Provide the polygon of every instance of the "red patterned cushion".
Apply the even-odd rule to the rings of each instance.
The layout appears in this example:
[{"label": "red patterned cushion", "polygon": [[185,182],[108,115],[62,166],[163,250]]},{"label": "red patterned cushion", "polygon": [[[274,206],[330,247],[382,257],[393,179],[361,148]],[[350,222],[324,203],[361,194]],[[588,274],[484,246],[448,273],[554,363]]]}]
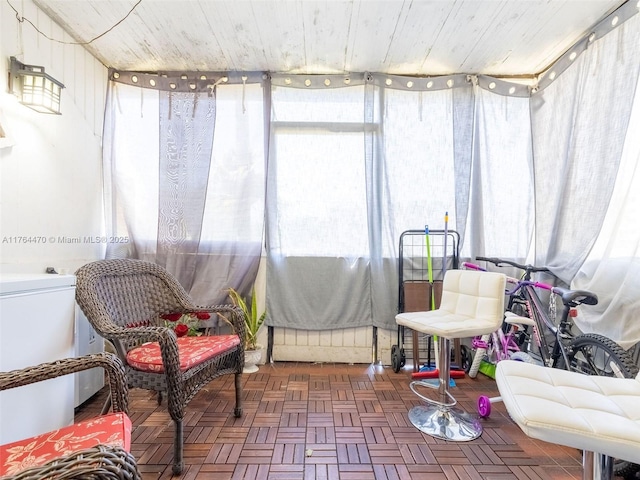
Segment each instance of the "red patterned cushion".
[{"label": "red patterned cushion", "polygon": [[118,446],[128,451],[130,450],[131,432],[131,421],[126,414],[120,412],[101,416],[34,437],[0,446],[0,476],[13,475],[27,468],[41,465],[51,460],[69,455],[81,450],[93,447],[99,444]]},{"label": "red patterned cushion", "polygon": [[[241,343],[237,335],[217,335],[215,336],[181,337],[177,338],[181,371],[185,371],[193,366],[209,359],[235,347]],[[160,348],[158,342],[150,342],[130,350],[127,354],[127,362],[133,368],[141,371],[160,372],[164,372],[164,367],[161,356]]]}]

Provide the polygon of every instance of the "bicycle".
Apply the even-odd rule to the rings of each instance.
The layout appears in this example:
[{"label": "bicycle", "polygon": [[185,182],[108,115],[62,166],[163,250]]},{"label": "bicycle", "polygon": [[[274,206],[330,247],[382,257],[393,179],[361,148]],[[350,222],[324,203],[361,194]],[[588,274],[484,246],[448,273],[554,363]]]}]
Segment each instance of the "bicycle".
[{"label": "bicycle", "polygon": [[[531,318],[519,315],[511,311],[515,305],[522,306],[517,296],[518,288],[520,281],[507,275],[507,283],[516,286],[513,290],[507,289],[505,293],[509,298],[503,326],[491,334],[472,338],[472,348],[476,351],[468,372],[470,378],[476,378],[482,364],[492,366],[482,372],[493,377],[491,367],[495,368],[496,364],[500,361],[508,359],[530,363],[538,363],[532,356],[520,348],[531,339],[526,329],[536,327],[535,323]],[[502,401],[501,397],[489,397],[481,394],[477,401],[477,411],[481,417],[486,418],[490,417],[492,403]],[[470,269],[486,271],[486,269],[470,262],[463,262],[463,266]],[[549,286],[541,283],[535,288],[552,288]]]},{"label": "bicycle", "polygon": [[[561,368],[589,375],[611,376],[629,378],[634,378],[638,373],[638,367],[628,353],[612,340],[599,334],[587,333],[573,334],[574,324],[572,320],[578,305],[596,305],[598,300],[594,293],[583,290],[573,290],[537,282],[531,280],[532,274],[542,272],[549,272],[548,268],[521,264],[505,259],[482,257],[476,257],[476,260],[488,262],[500,267],[507,265],[520,269],[524,272],[516,288],[510,294],[509,309],[523,308],[524,312],[515,312],[526,314],[534,323],[531,337],[535,342],[543,365],[554,368]],[[640,470],[640,466],[626,461],[614,460],[614,474],[630,479]],[[544,308],[543,303],[536,289],[550,290],[550,310]],[[562,300],[563,308],[558,324],[556,324],[556,298]],[[547,332],[552,340],[547,339]],[[485,397],[489,404],[491,400]]]},{"label": "bicycle", "polygon": [[[534,361],[529,354],[520,349],[527,337],[525,328],[535,326],[530,318],[517,315],[507,310],[502,328],[486,335],[474,337],[471,344],[475,354],[467,372],[470,378],[475,378],[483,362],[494,365],[503,360],[510,359],[533,363]],[[469,269],[485,271],[487,270],[471,262],[463,262],[462,267]],[[518,280],[508,276],[506,282],[517,285]],[[488,412],[484,415],[483,410],[479,408],[481,416],[489,416]],[[509,289],[505,294],[510,295]]]},{"label": "bicycle", "polygon": [[[512,266],[524,271],[522,278],[510,295],[509,307],[520,304],[525,306],[525,314],[534,321],[533,338],[538,349],[542,364],[554,368],[562,368],[588,374],[632,378],[638,373],[638,369],[628,353],[613,341],[601,335],[590,333],[582,333],[575,335],[573,331],[574,325],[572,319],[575,314],[575,307],[582,304],[589,305],[597,304],[597,297],[594,293],[583,290],[573,290],[530,280],[533,273],[550,271],[545,267],[536,267],[498,258],[476,257],[478,261],[490,262],[499,267],[506,265]],[[558,323],[550,316],[538,294],[537,289],[549,290],[555,297],[550,297],[553,312],[556,298],[560,299],[564,306]],[[546,333],[553,337],[552,341],[548,340]]]}]

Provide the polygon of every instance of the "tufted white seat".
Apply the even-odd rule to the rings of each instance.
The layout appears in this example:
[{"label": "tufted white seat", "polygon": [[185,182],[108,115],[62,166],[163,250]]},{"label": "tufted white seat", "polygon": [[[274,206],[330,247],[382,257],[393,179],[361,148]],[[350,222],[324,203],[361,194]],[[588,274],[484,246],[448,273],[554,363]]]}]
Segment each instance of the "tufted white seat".
[{"label": "tufted white seat", "polygon": [[[437,310],[401,313],[396,316],[396,324],[425,334],[438,335],[439,359],[438,363],[439,375],[437,387],[425,381],[411,381],[411,389],[429,405],[414,406],[409,413],[409,418],[414,426],[424,432],[435,437],[455,441],[470,441],[481,435],[482,427],[476,418],[454,407],[456,403],[448,389],[450,370],[450,339],[469,337],[490,333],[500,328],[503,320],[506,277],[502,273],[467,270],[448,270],[445,274],[440,305]],[[418,387],[438,388],[441,401],[435,401],[422,395],[417,391]]]},{"label": "tufted white seat", "polygon": [[516,424],[530,437],[595,453],[598,457],[597,465],[585,464],[584,478],[592,478],[593,471],[602,478],[611,478],[612,457],[640,464],[640,374],[634,379],[592,376],[515,361],[504,361],[497,364],[496,380],[500,393],[509,414]]}]

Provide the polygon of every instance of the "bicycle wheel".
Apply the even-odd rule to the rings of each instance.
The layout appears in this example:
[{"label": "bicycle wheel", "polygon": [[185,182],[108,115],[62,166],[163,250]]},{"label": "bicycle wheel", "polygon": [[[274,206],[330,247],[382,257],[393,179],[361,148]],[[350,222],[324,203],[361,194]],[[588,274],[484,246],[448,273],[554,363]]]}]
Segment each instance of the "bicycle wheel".
[{"label": "bicycle wheel", "polygon": [[627,480],[632,480],[638,478],[636,473],[640,472],[640,465],[631,462],[615,459],[614,460],[614,467],[613,465],[614,472],[614,476],[621,477]]},{"label": "bicycle wheel", "polygon": [[574,338],[568,345],[567,352],[569,363],[569,370],[589,375],[594,375],[627,378],[635,378],[638,372],[638,367],[633,361],[630,355],[615,342],[608,338],[597,334],[582,334]]},{"label": "bicycle wheel", "polygon": [[470,349],[465,345],[460,345],[461,364],[459,367],[466,372],[468,372],[472,363],[472,355]]},{"label": "bicycle wheel", "polygon": [[525,352],[513,352],[510,356],[510,360],[525,362],[523,363],[539,364],[532,356]]},{"label": "bicycle wheel", "polygon": [[405,353],[403,348],[399,348],[398,345],[392,345],[391,352],[391,359],[393,371],[397,374],[404,365],[405,365],[406,361]]},{"label": "bicycle wheel", "polygon": [[[476,378],[480,365],[486,354],[487,348],[477,347],[474,356],[468,371],[467,372],[470,378]],[[490,334],[486,334],[481,337],[481,342],[486,345],[490,342],[491,336]]]}]

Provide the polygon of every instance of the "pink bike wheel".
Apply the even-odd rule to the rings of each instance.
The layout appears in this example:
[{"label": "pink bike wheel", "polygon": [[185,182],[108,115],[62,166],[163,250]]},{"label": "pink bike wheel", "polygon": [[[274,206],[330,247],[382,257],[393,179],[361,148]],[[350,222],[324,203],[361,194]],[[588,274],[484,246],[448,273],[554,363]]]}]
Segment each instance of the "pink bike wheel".
[{"label": "pink bike wheel", "polygon": [[478,410],[479,415],[483,418],[489,418],[491,411],[491,402],[489,397],[483,395],[478,398],[477,404]]}]

